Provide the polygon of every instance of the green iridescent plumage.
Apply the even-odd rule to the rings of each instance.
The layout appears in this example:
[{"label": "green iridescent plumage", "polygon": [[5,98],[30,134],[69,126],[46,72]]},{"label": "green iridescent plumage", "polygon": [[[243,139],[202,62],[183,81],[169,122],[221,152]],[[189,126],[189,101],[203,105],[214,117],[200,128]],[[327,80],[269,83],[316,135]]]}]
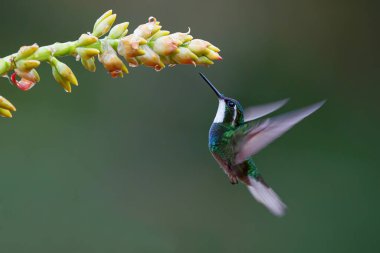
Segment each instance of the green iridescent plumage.
[{"label": "green iridescent plumage", "polygon": [[258,171],[254,162],[252,156],[258,152],[284,133],[297,123],[321,107],[324,101],[299,110],[257,122],[256,119],[266,115],[276,110],[285,104],[288,100],[284,100],[269,104],[251,108],[244,112],[243,108],[237,100],[226,97],[217,90],[205,76],[201,74],[202,78],[206,81],[216,94],[219,102],[219,106],[213,123],[209,132],[209,150],[217,162],[227,175],[231,183],[235,184],[240,181],[247,185],[248,189],[256,200],[264,205],[275,215],[280,216],[285,215],[286,206],[277,195],[265,182],[263,178]]}]

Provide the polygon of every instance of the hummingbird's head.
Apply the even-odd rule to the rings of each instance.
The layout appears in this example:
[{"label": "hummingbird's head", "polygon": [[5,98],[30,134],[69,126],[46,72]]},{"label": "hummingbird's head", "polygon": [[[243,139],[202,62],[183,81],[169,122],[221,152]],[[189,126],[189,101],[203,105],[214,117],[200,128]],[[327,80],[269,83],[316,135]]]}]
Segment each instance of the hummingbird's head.
[{"label": "hummingbird's head", "polygon": [[238,101],[232,98],[229,98],[225,96],[217,90],[213,84],[201,73],[200,74],[201,76],[216,94],[219,101],[219,104],[217,112],[214,121],[214,123],[225,123],[230,124],[236,126],[234,125],[240,124],[244,122],[243,109],[243,108]]}]

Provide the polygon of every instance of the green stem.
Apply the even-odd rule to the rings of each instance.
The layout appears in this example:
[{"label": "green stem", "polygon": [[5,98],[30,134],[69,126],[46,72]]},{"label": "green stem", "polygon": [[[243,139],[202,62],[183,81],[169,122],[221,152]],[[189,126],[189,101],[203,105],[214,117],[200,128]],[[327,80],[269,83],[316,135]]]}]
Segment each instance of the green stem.
[{"label": "green stem", "polygon": [[[50,57],[54,57],[77,56],[76,49],[81,47],[84,48],[91,48],[96,49],[102,52],[102,45],[107,42],[116,50],[120,39],[103,38],[105,39],[101,39],[94,43],[86,46],[78,46],[78,40],[74,41],[71,41],[63,43],[55,43],[51,45],[41,47],[35,52],[33,54],[26,58],[26,60],[37,60],[43,62],[49,62]],[[0,58],[0,75],[3,75],[10,71],[14,70],[17,67],[14,60],[18,53],[14,53],[3,58]]]}]

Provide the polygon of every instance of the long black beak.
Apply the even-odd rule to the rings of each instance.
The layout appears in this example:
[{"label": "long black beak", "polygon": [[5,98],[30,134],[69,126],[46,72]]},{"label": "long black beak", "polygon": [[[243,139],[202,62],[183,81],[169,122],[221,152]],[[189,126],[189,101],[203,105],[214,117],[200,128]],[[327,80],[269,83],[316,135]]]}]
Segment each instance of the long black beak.
[{"label": "long black beak", "polygon": [[220,93],[210,81],[201,73],[199,73],[200,75],[206,82],[216,94],[219,99],[224,99],[224,95]]}]

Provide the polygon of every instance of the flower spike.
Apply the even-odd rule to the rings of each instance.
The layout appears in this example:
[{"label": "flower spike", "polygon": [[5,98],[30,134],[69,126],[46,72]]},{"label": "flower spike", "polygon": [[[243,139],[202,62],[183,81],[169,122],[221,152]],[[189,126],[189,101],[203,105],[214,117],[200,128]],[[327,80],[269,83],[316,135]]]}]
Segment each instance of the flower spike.
[{"label": "flower spike", "polygon": [[[92,72],[96,71],[95,58],[99,60],[112,77],[121,77],[129,72],[119,55],[133,68],[141,65],[153,68],[157,71],[162,70],[166,65],[173,66],[180,64],[187,64],[208,66],[223,58],[219,55],[220,50],[209,42],[199,39],[194,39],[190,34],[190,30],[186,33],[177,32],[172,34],[166,30],[161,30],[162,26],[156,18],[150,17],[147,23],[138,26],[131,35],[127,35],[129,22],[123,22],[112,27],[116,19],[116,14],[109,10],[96,20],[92,33],[82,34],[77,40],[40,47],[36,44],[21,47],[18,52],[0,59],[0,76],[7,77],[15,86],[24,91],[29,90],[39,82],[40,78],[36,70],[44,61],[51,65],[54,79],[68,92],[72,91],[71,85],[78,85],[77,78],[69,67],[57,59],[66,56],[73,56],[80,60],[84,68]],[[4,98],[0,96],[0,117],[12,117],[11,111],[15,111],[14,106]],[[108,36],[102,37],[108,33]]]}]

